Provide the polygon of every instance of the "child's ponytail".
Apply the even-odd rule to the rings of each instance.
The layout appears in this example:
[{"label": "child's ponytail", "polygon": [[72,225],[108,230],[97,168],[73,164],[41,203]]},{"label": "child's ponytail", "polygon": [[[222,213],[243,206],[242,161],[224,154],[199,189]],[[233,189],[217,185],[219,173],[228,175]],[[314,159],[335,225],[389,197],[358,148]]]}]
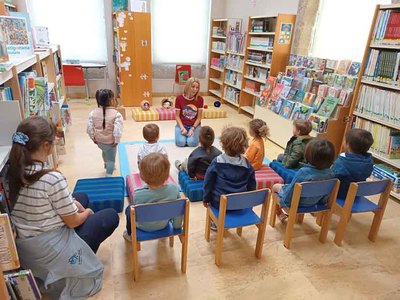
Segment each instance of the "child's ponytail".
[{"label": "child's ponytail", "polygon": [[105,128],[106,107],[111,106],[112,99],[114,98],[114,94],[111,90],[107,89],[101,89],[96,92],[96,99],[99,107],[101,106],[103,109],[103,121],[102,126],[104,130]]},{"label": "child's ponytail", "polygon": [[250,130],[254,133],[254,137],[259,138],[267,138],[265,137],[269,136],[269,127],[267,126],[266,122],[260,119],[252,119],[249,124]]}]

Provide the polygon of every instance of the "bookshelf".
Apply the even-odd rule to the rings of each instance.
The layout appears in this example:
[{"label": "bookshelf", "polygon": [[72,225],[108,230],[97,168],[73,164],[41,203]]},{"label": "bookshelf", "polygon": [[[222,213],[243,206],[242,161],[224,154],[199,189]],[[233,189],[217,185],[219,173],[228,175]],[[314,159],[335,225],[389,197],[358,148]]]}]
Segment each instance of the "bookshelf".
[{"label": "bookshelf", "polygon": [[[374,166],[373,176],[377,177],[375,172],[385,174],[383,170],[387,167],[392,175],[399,178],[400,166],[400,156],[396,156],[396,144],[397,137],[400,133],[400,121],[398,117],[400,110],[400,89],[399,72],[400,50],[400,36],[398,32],[400,28],[400,23],[398,19],[400,15],[400,4],[393,4],[389,5],[377,5],[374,14],[368,38],[354,95],[354,100],[350,108],[350,112],[353,116],[353,122],[348,127],[352,126],[369,130],[373,134],[375,142],[371,149],[372,156],[378,164]],[[400,201],[399,185],[396,181],[391,196]],[[390,178],[386,173],[385,178]]]},{"label": "bookshelf", "polygon": [[[253,116],[257,114],[260,118],[260,111],[257,113],[256,102],[260,97],[260,93],[264,88],[267,79],[269,75],[276,76],[279,72],[283,72],[288,62],[296,17],[295,15],[285,14],[279,14],[276,16],[259,16],[249,17],[248,26],[248,34],[246,40],[246,47],[244,60],[245,64],[243,73],[244,78],[240,95],[239,112],[243,112]],[[289,31],[284,31],[283,28],[290,28]],[[266,120],[270,120],[261,116]]]},{"label": "bookshelf", "polygon": [[125,106],[140,106],[141,101],[146,100],[152,103],[152,72],[151,49],[151,20],[150,13],[123,11],[117,11],[113,13],[113,29],[114,53],[113,57],[115,65],[117,86],[117,96],[120,100],[119,103]]}]

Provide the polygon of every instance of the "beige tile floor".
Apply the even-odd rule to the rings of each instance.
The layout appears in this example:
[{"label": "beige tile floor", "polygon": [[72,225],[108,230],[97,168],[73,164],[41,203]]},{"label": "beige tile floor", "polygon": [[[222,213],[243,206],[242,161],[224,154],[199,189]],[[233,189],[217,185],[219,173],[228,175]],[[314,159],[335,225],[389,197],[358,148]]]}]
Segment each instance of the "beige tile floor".
[{"label": "beige tile floor", "polygon": [[[114,233],[99,249],[98,255],[105,267],[103,290],[93,298],[98,299],[311,299],[400,299],[400,205],[394,201],[389,202],[377,242],[371,243],[367,238],[369,227],[372,220],[372,214],[365,214],[353,217],[347,229],[343,247],[338,247],[333,243],[333,239],[338,218],[334,216],[326,244],[318,243],[319,229],[311,216],[306,216],[303,226],[296,225],[291,250],[284,248],[282,240],[284,225],[280,224],[274,229],[268,226],[265,237],[263,257],[258,261],[254,255],[256,228],[244,228],[242,239],[231,230],[224,239],[223,256],[223,265],[219,268],[214,265],[215,234],[209,244],[204,239],[204,229],[205,211],[201,203],[191,203],[188,266],[186,275],[180,273],[180,245],[177,239],[172,250],[165,240],[142,243],[142,249],[139,253],[140,277],[139,282],[133,282],[132,269],[131,246],[122,237],[126,219],[120,214],[121,220],[120,225]],[[70,104],[72,111],[72,124],[67,134],[67,154],[60,157],[59,170],[65,174],[72,190],[78,178],[105,176],[100,151],[90,140],[85,132],[87,117],[94,104],[88,105],[82,100],[71,100]],[[227,107],[228,119],[204,120],[203,123],[213,127],[218,135],[227,123],[245,127],[250,118],[239,114]],[[135,123],[128,109],[123,141],[137,140],[141,139],[142,126],[147,123]],[[170,139],[174,137],[174,121],[159,121],[162,139]],[[266,155],[271,158],[282,152],[280,148],[267,141],[266,146]]]}]

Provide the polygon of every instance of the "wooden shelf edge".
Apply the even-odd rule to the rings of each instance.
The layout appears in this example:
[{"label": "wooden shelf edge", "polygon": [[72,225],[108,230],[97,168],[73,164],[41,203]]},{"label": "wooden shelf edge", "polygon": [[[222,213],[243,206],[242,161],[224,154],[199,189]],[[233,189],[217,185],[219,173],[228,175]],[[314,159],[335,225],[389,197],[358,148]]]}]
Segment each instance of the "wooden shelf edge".
[{"label": "wooden shelf edge", "polygon": [[378,118],[377,118],[354,111],[353,114],[354,115],[363,119],[365,119],[385,126],[388,127],[395,129],[400,130],[400,124],[397,125],[383,120],[381,120]]}]

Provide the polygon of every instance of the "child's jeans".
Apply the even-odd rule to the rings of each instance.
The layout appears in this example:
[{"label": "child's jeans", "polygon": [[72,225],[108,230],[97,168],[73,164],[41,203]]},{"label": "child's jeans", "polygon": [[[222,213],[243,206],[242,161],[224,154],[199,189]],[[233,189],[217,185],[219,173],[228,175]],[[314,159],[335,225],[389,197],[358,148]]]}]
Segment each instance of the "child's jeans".
[{"label": "child's jeans", "polygon": [[110,177],[113,173],[115,166],[115,161],[117,149],[117,146],[113,148],[111,144],[103,144],[97,143],[98,147],[102,150],[102,157],[105,164],[106,170],[106,175]]},{"label": "child's jeans", "polygon": [[[194,131],[193,135],[189,137],[182,135],[180,127],[176,124],[175,131],[175,140],[176,146],[181,147],[185,147],[186,145],[190,147],[195,147],[198,145],[199,141],[199,132],[201,128],[201,126],[197,126]],[[192,127],[190,126],[184,126],[184,127],[188,132]]]}]

